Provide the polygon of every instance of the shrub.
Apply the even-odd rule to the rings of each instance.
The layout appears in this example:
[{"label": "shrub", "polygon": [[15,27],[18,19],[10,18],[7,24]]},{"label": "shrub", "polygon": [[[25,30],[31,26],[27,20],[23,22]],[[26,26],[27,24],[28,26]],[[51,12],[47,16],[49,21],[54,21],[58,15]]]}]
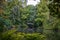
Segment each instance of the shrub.
[{"label": "shrub", "polygon": [[45,36],[43,35],[32,33],[34,34],[26,34],[25,36],[25,40],[44,40],[45,38]]},{"label": "shrub", "polygon": [[2,32],[1,40],[45,40],[46,37],[43,35],[39,33],[33,33],[31,34],[27,33],[27,34],[19,32],[16,32],[16,30],[9,30],[7,31],[3,33]]},{"label": "shrub", "polygon": [[16,33],[18,34],[14,34],[10,37],[13,39],[10,40],[45,40],[45,36],[43,35],[38,34],[38,33],[27,34],[23,33]]}]

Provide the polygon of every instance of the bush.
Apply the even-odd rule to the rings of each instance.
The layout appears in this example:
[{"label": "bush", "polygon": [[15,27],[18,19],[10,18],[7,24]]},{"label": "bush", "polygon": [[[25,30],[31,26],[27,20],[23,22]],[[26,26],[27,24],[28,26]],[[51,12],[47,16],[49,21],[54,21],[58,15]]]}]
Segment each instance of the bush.
[{"label": "bush", "polygon": [[45,36],[43,35],[38,34],[38,33],[29,34],[21,33],[16,33],[18,34],[14,34],[11,36],[11,40],[45,40]]},{"label": "bush", "polygon": [[44,40],[45,38],[45,36],[43,35],[38,34],[36,33],[37,34],[34,33],[32,34],[26,34],[25,36],[25,40]]},{"label": "bush", "polygon": [[28,34],[30,33],[24,34],[26,33],[14,32],[17,30],[10,30],[2,34],[1,39],[2,40],[45,40],[46,37],[45,36],[40,34],[41,33],[36,33]]}]

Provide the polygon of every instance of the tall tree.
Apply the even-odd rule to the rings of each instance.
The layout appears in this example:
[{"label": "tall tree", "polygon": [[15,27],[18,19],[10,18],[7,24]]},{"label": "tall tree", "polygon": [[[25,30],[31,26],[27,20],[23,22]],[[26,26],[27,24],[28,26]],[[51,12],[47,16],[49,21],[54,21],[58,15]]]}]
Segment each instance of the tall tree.
[{"label": "tall tree", "polygon": [[[43,25],[41,26],[43,26],[42,29],[44,28],[44,29],[48,29],[47,19],[48,21],[49,19],[49,10],[47,6],[47,3],[46,2],[48,1],[44,0],[40,0],[42,1],[37,5],[37,16],[36,14],[37,18],[36,16],[36,22],[37,20],[40,27],[40,23],[41,21]],[[47,30],[43,30],[45,31]]]},{"label": "tall tree", "polygon": [[[53,31],[56,38],[55,40],[59,40],[59,36],[60,34],[59,35],[60,26],[59,28],[60,24],[59,26],[60,22],[60,7],[59,9],[60,4],[59,6],[60,0],[49,0],[49,2],[50,2],[48,6],[50,11],[50,17],[51,15],[54,19],[55,17],[53,24],[53,28],[54,26]],[[52,38],[52,40],[53,40],[53,39]]]}]

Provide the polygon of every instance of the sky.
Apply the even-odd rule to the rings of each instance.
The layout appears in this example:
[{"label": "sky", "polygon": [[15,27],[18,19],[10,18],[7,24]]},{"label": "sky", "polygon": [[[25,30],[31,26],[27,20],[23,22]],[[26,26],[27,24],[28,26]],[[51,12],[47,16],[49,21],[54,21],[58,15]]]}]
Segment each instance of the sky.
[{"label": "sky", "polygon": [[34,0],[36,1],[32,0],[28,0],[27,3],[27,5],[34,5],[34,6],[40,2],[40,0]]},{"label": "sky", "polygon": [[[36,4],[38,4],[40,2],[40,0],[27,0],[27,5],[33,5],[36,6]],[[12,1],[12,0],[8,0],[8,1]],[[7,1],[7,0],[6,0]]]}]

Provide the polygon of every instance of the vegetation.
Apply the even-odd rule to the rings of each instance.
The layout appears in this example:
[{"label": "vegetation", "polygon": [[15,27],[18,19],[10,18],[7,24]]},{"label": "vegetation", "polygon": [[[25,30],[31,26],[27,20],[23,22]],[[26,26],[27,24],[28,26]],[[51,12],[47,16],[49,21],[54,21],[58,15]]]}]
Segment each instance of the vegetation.
[{"label": "vegetation", "polygon": [[41,2],[35,6],[31,5],[26,6],[28,5],[26,5],[27,1],[26,0],[23,2],[22,0],[18,1],[20,0],[10,0],[12,1],[6,0],[8,1],[4,0],[0,0],[0,40],[60,40],[59,36],[60,38],[60,6],[59,8],[60,4],[60,1],[58,0],[41,0]]},{"label": "vegetation", "polygon": [[45,36],[38,33],[27,34],[19,32],[17,33],[13,33],[17,30],[10,30],[2,34],[1,40],[45,40],[46,37]]}]

